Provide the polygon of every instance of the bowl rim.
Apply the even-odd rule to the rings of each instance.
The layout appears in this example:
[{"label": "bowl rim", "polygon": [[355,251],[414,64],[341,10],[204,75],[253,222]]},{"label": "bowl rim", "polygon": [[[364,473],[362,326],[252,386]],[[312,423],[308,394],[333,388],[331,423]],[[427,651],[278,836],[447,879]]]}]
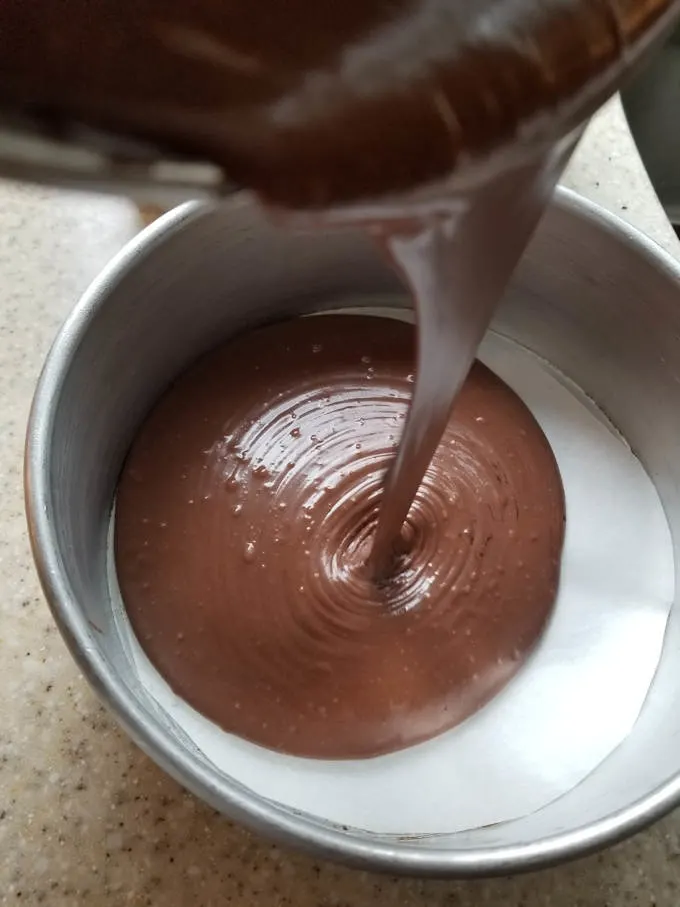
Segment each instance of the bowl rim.
[{"label": "bowl rim", "polygon": [[[84,292],[59,331],[46,360],[35,391],[27,429],[24,465],[25,506],[30,542],[41,585],[56,624],[80,670],[135,743],[178,782],[219,811],[273,840],[362,868],[427,877],[471,878],[505,874],[545,867],[578,857],[620,840],[654,822],[680,803],[680,770],[649,793],[623,808],[595,822],[536,841],[513,845],[489,845],[468,850],[423,847],[403,836],[388,840],[368,835],[362,839],[307,816],[285,810],[232,780],[220,777],[167,733],[159,721],[148,714],[120,681],[115,670],[90,642],[92,632],[69,583],[57,544],[50,490],[51,445],[56,407],[70,364],[100,307],[105,304],[112,289],[147,255],[211,207],[191,201],[167,213],[125,245]],[[559,187],[552,204],[569,217],[589,221],[680,286],[680,263],[643,233],[616,216],[565,187]],[[241,196],[234,204],[251,204]]]}]

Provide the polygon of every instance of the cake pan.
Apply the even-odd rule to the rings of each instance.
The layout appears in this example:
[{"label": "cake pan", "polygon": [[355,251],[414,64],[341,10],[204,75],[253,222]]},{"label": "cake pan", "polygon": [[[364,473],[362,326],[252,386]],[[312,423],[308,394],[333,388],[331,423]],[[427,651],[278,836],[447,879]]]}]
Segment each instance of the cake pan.
[{"label": "cake pan", "polygon": [[[84,294],[61,330],[48,357],[36,391],[28,428],[25,469],[27,519],[34,555],[45,594],[61,632],[83,673],[137,744],[176,779],[221,812],[278,841],[365,868],[425,876],[460,877],[508,873],[540,867],[584,854],[635,832],[680,803],[680,671],[675,654],[680,646],[680,604],[673,607],[659,669],[639,720],[629,738],[581,785],[536,813],[514,821],[452,835],[384,836],[338,827],[261,798],[211,765],[189,742],[176,733],[133,674],[113,617],[107,577],[108,528],[118,473],[138,425],[168,383],[198,355],[239,330],[272,319],[345,306],[410,305],[398,281],[364,235],[348,231],[303,234],[278,230],[248,199],[239,197],[218,208],[191,203],[162,217],[127,246]],[[598,404],[631,445],[657,487],[670,525],[677,564],[680,518],[680,266],[652,242],[616,218],[565,190],[558,190],[496,316],[495,328],[550,361]]]}]

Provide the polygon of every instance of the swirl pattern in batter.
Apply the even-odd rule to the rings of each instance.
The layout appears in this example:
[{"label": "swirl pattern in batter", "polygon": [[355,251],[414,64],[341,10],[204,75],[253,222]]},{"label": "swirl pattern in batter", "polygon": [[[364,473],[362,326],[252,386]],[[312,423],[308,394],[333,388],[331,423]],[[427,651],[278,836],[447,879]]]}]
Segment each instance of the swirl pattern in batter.
[{"label": "swirl pattern in batter", "polygon": [[366,567],[375,528],[383,476],[394,454],[406,415],[413,385],[415,328],[393,319],[336,315],[293,320],[241,335],[202,359],[173,385],[150,414],[133,445],[119,483],[115,525],[115,557],[121,591],[133,627],[148,657],[179,695],[226,730],[271,749],[300,756],[337,759],[376,756],[421,742],[453,727],[489,700],[516,672],[540,636],[556,596],[564,525],[564,498],[558,469],[545,435],[519,397],[483,365],[475,363],[408,516],[395,569],[388,580],[376,585]]}]

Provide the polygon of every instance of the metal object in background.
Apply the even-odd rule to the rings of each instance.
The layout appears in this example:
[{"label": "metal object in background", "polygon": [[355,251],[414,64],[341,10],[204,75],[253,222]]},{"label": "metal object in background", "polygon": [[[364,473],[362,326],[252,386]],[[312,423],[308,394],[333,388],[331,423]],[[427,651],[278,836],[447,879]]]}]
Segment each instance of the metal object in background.
[{"label": "metal object in background", "polygon": [[622,94],[623,104],[631,130],[652,183],[669,218],[676,228],[680,228],[680,30],[665,44],[646,67]]},{"label": "metal object in background", "polygon": [[[175,730],[134,677],[114,617],[107,576],[107,546],[112,502],[121,465],[141,420],[169,382],[199,354],[235,332],[262,321],[348,304],[374,306],[406,299],[397,278],[364,235],[349,231],[298,233],[276,229],[252,203],[236,200],[216,207],[189,205],[171,212],[130,243],[88,290],[65,324],[50,353],[34,399],[26,447],[26,503],[31,540],[43,587],[58,625],[82,671],[135,741],[174,777],[214,807],[266,835],[324,856],[369,868],[425,876],[483,876],[538,867],[581,855],[636,831],[680,804],[680,665],[680,603],[673,606],[660,665],[642,713],[629,737],[593,774],[566,795],[522,819],[452,835],[388,837],[336,826],[262,798],[218,770]],[[566,190],[559,190],[529,247],[493,326],[545,358],[579,385],[609,416],[639,457],[658,490],[673,534],[677,566],[680,544],[680,265],[634,229]]]},{"label": "metal object in background", "polygon": [[70,189],[83,189],[95,192],[114,193],[141,199],[145,202],[170,207],[186,201],[228,195],[236,188],[227,181],[221,169],[209,163],[163,156],[154,145],[77,125],[48,132],[45,122],[35,118],[10,116],[0,108],[0,175],[5,178]]}]

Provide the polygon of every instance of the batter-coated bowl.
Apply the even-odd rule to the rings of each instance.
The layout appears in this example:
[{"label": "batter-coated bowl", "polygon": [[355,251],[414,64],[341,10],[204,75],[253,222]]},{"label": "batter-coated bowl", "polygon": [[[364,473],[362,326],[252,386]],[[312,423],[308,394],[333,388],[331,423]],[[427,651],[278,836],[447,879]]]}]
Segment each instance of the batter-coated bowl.
[{"label": "batter-coated bowl", "polygon": [[[26,447],[26,507],[33,550],[45,593],[64,638],[85,675],[131,736],[159,765],[218,810],[277,840],[362,867],[427,876],[480,876],[539,867],[580,855],[635,832],[680,803],[680,666],[680,603],[673,607],[660,666],[641,716],[628,740],[576,789],[532,815],[499,825],[446,836],[384,836],[342,829],[268,801],[218,771],[185,740],[176,734],[132,673],[113,619],[107,575],[107,533],[116,481],[128,447],[141,420],[168,383],[199,354],[241,328],[269,319],[341,306],[408,303],[399,282],[363,235],[346,232],[288,233],[273,227],[246,198],[215,208],[191,204],[167,214],[128,245],[85,293],[62,329],[50,353],[34,399]],[[493,326],[550,361],[594,399],[628,441],[657,486],[673,535],[677,562],[680,536],[680,266],[650,241],[624,223],[564,189],[559,191],[519,269]]]}]

